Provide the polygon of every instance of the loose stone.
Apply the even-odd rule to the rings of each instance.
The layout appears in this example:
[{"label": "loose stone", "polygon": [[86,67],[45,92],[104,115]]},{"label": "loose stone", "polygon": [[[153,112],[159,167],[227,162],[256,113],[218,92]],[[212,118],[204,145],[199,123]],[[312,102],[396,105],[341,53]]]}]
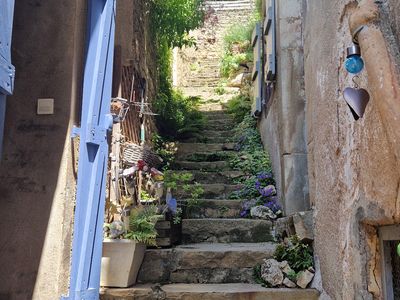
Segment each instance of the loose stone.
[{"label": "loose stone", "polygon": [[269,284],[274,287],[281,285],[284,279],[284,276],[279,266],[279,262],[274,259],[266,259],[268,260],[264,260],[264,262],[261,267],[261,276],[263,280]]},{"label": "loose stone", "polygon": [[306,270],[299,273],[297,281],[297,285],[302,288],[305,289],[312,280],[314,276],[315,275],[307,270]]}]

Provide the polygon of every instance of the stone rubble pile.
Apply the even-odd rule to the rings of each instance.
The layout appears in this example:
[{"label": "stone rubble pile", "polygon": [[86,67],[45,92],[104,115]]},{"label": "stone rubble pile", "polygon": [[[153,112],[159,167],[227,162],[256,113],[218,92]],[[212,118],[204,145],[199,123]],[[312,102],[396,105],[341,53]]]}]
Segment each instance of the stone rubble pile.
[{"label": "stone rubble pile", "polygon": [[290,267],[287,261],[278,262],[277,260],[273,259],[265,259],[261,267],[261,277],[266,283],[272,287],[283,287],[294,288],[299,287],[305,289],[311,282],[314,277],[315,271],[312,267],[307,270],[301,271],[297,276],[296,283],[289,279],[290,274],[294,274],[294,270]]}]

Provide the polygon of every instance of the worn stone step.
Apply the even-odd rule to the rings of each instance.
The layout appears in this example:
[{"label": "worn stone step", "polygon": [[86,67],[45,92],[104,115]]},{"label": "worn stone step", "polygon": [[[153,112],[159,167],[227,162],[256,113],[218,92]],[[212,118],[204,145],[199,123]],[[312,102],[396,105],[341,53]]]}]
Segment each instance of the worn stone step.
[{"label": "worn stone step", "polygon": [[206,219],[184,219],[182,222],[182,227],[183,243],[207,243],[211,242],[220,243],[233,243],[237,242],[244,243],[252,243],[273,241],[274,239],[272,235],[272,223],[266,220],[246,219],[219,219],[210,218]]},{"label": "worn stone step", "polygon": [[209,137],[203,134],[204,135],[197,135],[188,139],[185,140],[185,142],[198,143],[223,143],[232,141],[232,137],[227,137],[222,135],[220,136],[213,137]]},{"label": "worn stone step", "polygon": [[233,121],[233,118],[231,114],[230,114],[226,111],[209,111],[211,112],[206,112],[202,114],[209,120],[220,119],[226,119],[229,121]]},{"label": "worn stone step", "polygon": [[[227,198],[234,192],[242,188],[243,185],[239,184],[224,184],[217,183],[213,184],[201,184],[201,188],[202,187],[204,191],[203,192],[202,197],[208,198],[219,199],[223,199]],[[186,198],[190,197],[191,192],[190,191],[186,191],[181,188],[178,187],[177,191],[175,192],[175,196],[182,199],[182,198]]]},{"label": "worn stone step", "polygon": [[228,244],[218,243],[203,243],[199,244],[193,244],[183,245],[170,249],[147,249],[138,277],[138,282],[144,283],[153,282],[163,283],[167,282],[184,283],[212,283],[235,282],[252,282],[252,271],[253,267],[261,263],[263,259],[272,257],[276,247],[276,243],[232,243]]},{"label": "worn stone step", "polygon": [[173,165],[173,169],[178,170],[194,170],[213,171],[218,171],[229,170],[231,169],[229,163],[226,161],[203,162],[184,161],[177,160],[179,161],[175,161]]},{"label": "worn stone step", "polygon": [[258,284],[234,283],[226,283],[224,284],[168,284],[160,287],[155,285],[149,284],[137,285],[131,288],[123,289],[109,288],[100,290],[100,300],[153,300],[157,299],[174,300],[315,300],[319,299],[319,291],[312,289],[299,289],[277,288],[265,288]]},{"label": "worn stone step", "polygon": [[233,136],[234,132],[233,130],[203,130],[202,133],[205,136],[211,137],[215,137],[222,136],[229,137]]},{"label": "worn stone step", "polygon": [[[245,174],[241,171],[226,171],[208,172],[196,170],[189,172],[192,174],[193,182],[204,183],[223,183],[225,184],[232,183],[232,181],[241,177]],[[189,173],[186,171],[173,171],[178,174],[183,173]]]},{"label": "worn stone step", "polygon": [[206,143],[208,144],[200,143],[179,143],[177,153],[177,157],[183,157],[188,154],[195,153],[208,153],[222,151],[233,151],[235,147],[235,143]]},{"label": "worn stone step", "polygon": [[[211,121],[206,121],[203,127],[204,130],[223,131],[233,130],[231,129],[233,129],[235,125],[234,123],[221,122],[215,121],[217,122]],[[221,104],[219,105],[223,106],[223,104]]]},{"label": "worn stone step", "polygon": [[289,288],[275,289],[265,288],[260,285],[255,284],[237,283],[236,284],[229,283],[225,284],[172,284],[163,286],[162,289],[167,295],[167,299],[192,300],[225,300],[229,299],[240,300],[316,300],[319,298],[319,292],[311,289],[304,290],[298,289],[287,289]]},{"label": "worn stone step", "polygon": [[[191,208],[187,210],[186,215],[187,213],[187,218],[193,219],[202,218],[238,218],[240,214],[241,208],[241,204],[242,200],[237,200],[215,199],[198,199],[198,205]],[[185,202],[185,200],[182,201]]]},{"label": "worn stone step", "polygon": [[[201,162],[222,161],[229,161],[235,156],[236,152],[234,151],[228,151],[232,150],[233,146],[232,144],[228,143],[224,143],[224,145],[225,145],[231,144],[226,149],[230,149],[228,150],[222,151],[206,152],[187,152],[189,153],[183,152],[178,152],[176,156],[179,160],[180,159],[188,161]],[[211,144],[209,143],[201,143],[199,144],[203,144],[206,146]],[[195,151],[195,149],[192,150]],[[198,144],[200,143],[195,143]]]}]

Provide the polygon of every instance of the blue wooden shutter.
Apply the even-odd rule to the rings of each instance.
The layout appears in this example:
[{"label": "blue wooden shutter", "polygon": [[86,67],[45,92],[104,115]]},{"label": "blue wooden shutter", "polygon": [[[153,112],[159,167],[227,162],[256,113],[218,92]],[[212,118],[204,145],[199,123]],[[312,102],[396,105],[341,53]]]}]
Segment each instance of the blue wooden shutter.
[{"label": "blue wooden shutter", "polygon": [[1,0],[0,5],[0,150],[3,140],[4,125],[6,102],[6,96],[12,94],[14,86],[15,69],[11,62],[11,42],[13,22],[14,0]]},{"label": "blue wooden shutter", "polygon": [[265,52],[266,56],[265,71],[265,81],[275,81],[276,77],[276,15],[275,0],[269,0],[269,5],[266,9],[266,14],[264,22],[264,33],[266,36],[266,43]]},{"label": "blue wooden shutter", "polygon": [[115,0],[89,0],[88,15],[88,47],[85,65],[81,125],[79,132],[80,136],[80,149],[75,217],[73,238],[72,261],[69,296],[63,299],[78,300],[97,300],[99,296],[100,275],[101,263],[104,214],[108,151],[107,134],[112,125],[112,118],[110,114],[110,106],[112,86],[115,16]]},{"label": "blue wooden shutter", "polygon": [[260,23],[256,23],[252,36],[252,41],[254,62],[252,74],[253,88],[253,93],[254,97],[252,105],[252,114],[254,117],[258,117],[261,115],[262,109],[263,85],[263,41],[262,28]]}]

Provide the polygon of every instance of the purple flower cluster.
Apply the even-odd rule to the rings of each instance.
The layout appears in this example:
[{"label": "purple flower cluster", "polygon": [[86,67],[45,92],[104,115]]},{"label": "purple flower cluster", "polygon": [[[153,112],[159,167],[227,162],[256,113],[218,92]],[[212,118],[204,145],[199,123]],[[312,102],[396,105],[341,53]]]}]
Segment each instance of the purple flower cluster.
[{"label": "purple flower cluster", "polygon": [[276,195],[276,190],[274,184],[275,183],[272,174],[267,172],[262,172],[257,175],[254,185],[255,190],[259,192],[258,196],[248,200],[245,200],[242,204],[242,209],[239,215],[244,218],[250,217],[250,211],[252,207],[262,205],[272,210],[275,214],[280,215],[282,214],[282,209],[278,202]]}]

